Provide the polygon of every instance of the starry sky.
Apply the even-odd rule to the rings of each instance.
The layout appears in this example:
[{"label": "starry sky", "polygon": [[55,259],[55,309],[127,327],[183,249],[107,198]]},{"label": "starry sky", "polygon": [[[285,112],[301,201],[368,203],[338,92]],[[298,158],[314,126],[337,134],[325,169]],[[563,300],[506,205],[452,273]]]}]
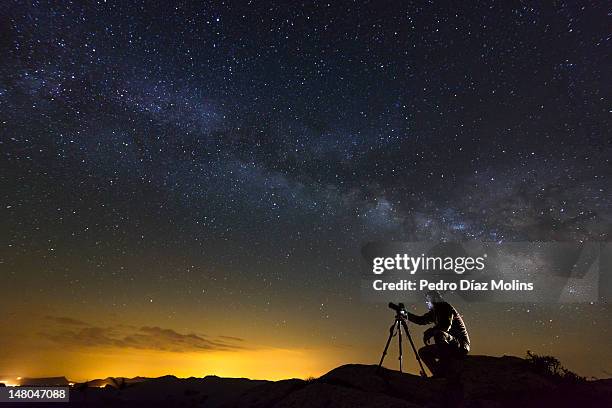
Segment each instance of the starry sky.
[{"label": "starry sky", "polygon": [[[77,380],[110,375],[220,375],[270,379],[319,375],[343,363],[377,363],[393,316],[384,304],[365,303],[360,294],[360,248],[369,241],[608,241],[612,230],[610,83],[610,10],[603,2],[482,2],[476,5],[451,2],[179,2],[83,2],[5,1],[0,7],[0,300],[0,376],[66,375]],[[476,354],[552,354],[582,375],[612,377],[611,306],[598,302],[585,304],[460,304]],[[413,304],[414,312],[424,312],[424,304]]]}]

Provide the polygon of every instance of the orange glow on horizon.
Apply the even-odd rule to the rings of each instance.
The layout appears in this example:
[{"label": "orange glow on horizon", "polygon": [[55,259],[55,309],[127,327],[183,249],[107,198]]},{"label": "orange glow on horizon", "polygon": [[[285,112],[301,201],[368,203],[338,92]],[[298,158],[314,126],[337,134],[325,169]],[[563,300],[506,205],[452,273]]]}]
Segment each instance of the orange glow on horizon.
[{"label": "orange glow on horizon", "polygon": [[[10,379],[0,379],[0,383],[1,383],[8,387],[17,386],[21,385],[17,382]],[[21,379],[21,377],[18,377],[17,380]]]},{"label": "orange glow on horizon", "polygon": [[[225,352],[218,351],[199,353],[195,352],[181,353],[146,350],[106,348],[93,348],[88,350],[56,352],[51,356],[47,354],[47,361],[44,367],[35,366],[25,367],[21,371],[17,368],[17,372],[27,372],[28,377],[41,377],[64,376],[73,382],[83,382],[95,379],[110,377],[156,377],[171,375],[182,378],[215,375],[221,377],[232,377],[256,379],[277,380],[291,378],[304,378],[321,375],[343,362],[330,350],[296,349],[286,349],[274,348]],[[49,372],[47,367],[61,367],[61,372]],[[10,385],[16,385],[13,380]]]}]

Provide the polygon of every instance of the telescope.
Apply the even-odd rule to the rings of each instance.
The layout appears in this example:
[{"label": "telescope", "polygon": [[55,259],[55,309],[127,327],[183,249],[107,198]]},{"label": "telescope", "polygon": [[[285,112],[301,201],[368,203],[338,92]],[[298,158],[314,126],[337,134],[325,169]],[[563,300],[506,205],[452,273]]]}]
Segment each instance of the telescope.
[{"label": "telescope", "polygon": [[407,312],[403,303],[395,304],[391,302],[389,302],[388,307],[393,310],[400,315],[405,318],[407,318]]}]

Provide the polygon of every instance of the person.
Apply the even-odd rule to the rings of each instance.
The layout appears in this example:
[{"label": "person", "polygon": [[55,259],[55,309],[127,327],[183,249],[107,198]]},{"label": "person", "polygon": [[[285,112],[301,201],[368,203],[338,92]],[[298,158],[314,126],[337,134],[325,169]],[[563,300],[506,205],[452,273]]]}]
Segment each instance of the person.
[{"label": "person", "polygon": [[[408,320],[418,325],[435,324],[424,332],[423,340],[425,344],[418,352],[421,359],[430,370],[434,377],[442,377],[446,375],[451,359],[464,357],[470,350],[470,339],[464,321],[455,308],[443,300],[440,294],[436,291],[428,291],[425,296],[428,312],[421,316],[407,312]],[[431,337],[435,341],[430,345]]]}]

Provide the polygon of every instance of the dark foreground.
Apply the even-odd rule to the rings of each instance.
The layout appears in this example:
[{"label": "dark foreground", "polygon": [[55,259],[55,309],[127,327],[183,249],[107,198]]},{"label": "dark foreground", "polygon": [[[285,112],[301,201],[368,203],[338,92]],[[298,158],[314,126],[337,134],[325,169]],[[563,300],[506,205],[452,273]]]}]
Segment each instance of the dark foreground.
[{"label": "dark foreground", "polygon": [[[37,407],[199,407],[240,408],[333,407],[382,407],[386,408],[415,407],[593,407],[612,406],[612,379],[589,381],[582,383],[560,383],[544,375],[537,374],[531,370],[525,360],[515,357],[470,356],[463,362],[461,383],[456,383],[441,379],[424,379],[414,375],[384,369],[377,373],[376,366],[356,365],[346,365],[337,368],[317,379],[307,381],[294,379],[273,382],[265,381],[214,377],[179,379],[171,376],[149,379],[140,379],[131,381],[105,380],[73,387],[70,395],[71,403],[32,404]],[[5,404],[23,408],[24,404]]]}]

